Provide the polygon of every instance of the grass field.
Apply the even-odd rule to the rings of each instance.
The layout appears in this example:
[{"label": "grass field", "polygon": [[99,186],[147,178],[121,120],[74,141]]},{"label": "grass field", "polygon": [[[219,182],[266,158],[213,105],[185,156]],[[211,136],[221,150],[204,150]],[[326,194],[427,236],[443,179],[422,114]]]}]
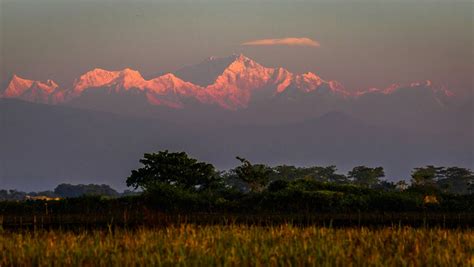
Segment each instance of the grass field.
[{"label": "grass field", "polygon": [[14,231],[3,231],[0,235],[0,266],[135,266],[139,265],[158,266],[299,266],[305,265],[320,266],[474,266],[474,234],[472,230],[429,228],[390,227],[370,229],[366,228],[346,228],[296,227],[289,225],[270,227],[246,226],[199,226],[187,225],[129,230],[122,229],[67,231],[62,230]]}]

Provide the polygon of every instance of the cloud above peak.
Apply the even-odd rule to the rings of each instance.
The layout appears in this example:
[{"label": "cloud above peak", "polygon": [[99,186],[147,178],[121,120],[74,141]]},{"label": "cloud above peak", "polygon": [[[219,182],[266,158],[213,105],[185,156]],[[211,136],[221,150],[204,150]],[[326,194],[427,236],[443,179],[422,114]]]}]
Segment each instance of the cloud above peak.
[{"label": "cloud above peak", "polygon": [[309,38],[304,37],[300,38],[288,37],[290,38],[265,39],[263,39],[248,41],[243,43],[240,45],[247,46],[300,46],[315,47],[319,47],[320,43],[316,41]]}]

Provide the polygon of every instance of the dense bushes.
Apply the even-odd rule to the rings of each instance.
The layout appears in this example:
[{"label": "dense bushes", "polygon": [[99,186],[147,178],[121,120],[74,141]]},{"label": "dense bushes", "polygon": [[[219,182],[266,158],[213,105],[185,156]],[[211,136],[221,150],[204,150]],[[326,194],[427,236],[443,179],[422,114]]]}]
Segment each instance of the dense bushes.
[{"label": "dense bushes", "polygon": [[164,186],[145,194],[148,204],[151,208],[162,211],[174,211],[191,212],[195,211],[210,212],[227,212],[250,213],[267,212],[302,213],[327,212],[331,213],[362,212],[399,212],[422,211],[469,212],[474,211],[473,203],[474,197],[466,195],[462,196],[441,193],[437,194],[438,204],[429,205],[423,203],[424,194],[408,191],[383,191],[374,189],[362,188],[352,185],[341,185],[311,181],[296,180],[291,182],[284,182],[280,181],[270,184],[266,191],[243,193],[230,189],[212,193],[204,192],[199,193],[193,192],[188,192],[169,186]]},{"label": "dense bushes", "polygon": [[[238,157],[241,165],[227,172],[218,172],[212,165],[189,158],[185,152],[175,153],[164,151],[157,154],[145,154],[145,158],[140,161],[144,166],[133,172],[126,182],[131,187],[144,189],[142,196],[109,198],[118,194],[107,186],[83,185],[61,185],[56,188],[55,193],[62,193],[66,196],[86,195],[78,198],[69,198],[58,201],[42,201],[8,202],[0,203],[0,212],[5,213],[84,213],[112,213],[116,211],[139,210],[147,209],[168,213],[189,213],[193,212],[222,213],[296,213],[300,214],[317,213],[391,212],[441,211],[446,212],[474,212],[474,195],[458,195],[447,189],[450,185],[462,192],[468,192],[467,186],[472,182],[472,171],[465,169],[452,167],[448,169],[430,166],[415,169],[413,173],[413,185],[407,188],[405,183],[394,184],[379,179],[385,175],[382,167],[371,168],[358,165],[346,175],[336,173],[336,166],[322,167],[305,167],[283,166],[271,167],[261,164],[252,164],[248,160]],[[440,180],[446,187],[437,186]],[[97,196],[98,193],[109,197]],[[461,188],[464,182],[466,188]],[[427,204],[426,197],[430,200]]]},{"label": "dense bushes", "polygon": [[[290,213],[331,212],[366,212],[440,210],[451,211],[464,211],[471,210],[468,198],[450,194],[449,185],[465,193],[474,176],[470,170],[455,167],[447,168],[430,166],[415,169],[412,175],[413,185],[407,190],[407,184],[403,182],[395,184],[380,179],[386,176],[382,167],[374,167],[358,166],[349,171],[348,175],[338,174],[335,166],[321,167],[299,167],[283,165],[272,167],[261,164],[254,164],[243,158],[237,157],[241,165],[227,172],[217,172],[212,165],[189,158],[185,152],[175,153],[164,151],[157,154],[145,154],[145,158],[140,161],[144,166],[140,169],[132,171],[132,175],[126,180],[129,185],[139,186],[145,190],[145,197],[150,207],[164,211],[204,211],[227,212],[281,212]],[[423,203],[426,195],[430,196],[435,203]],[[207,168],[194,168],[196,164]],[[194,180],[194,174],[201,178]],[[460,188],[464,182],[466,188]],[[447,185],[440,188],[440,184]]]},{"label": "dense bushes", "polygon": [[138,220],[149,212],[163,214],[228,214],[256,215],[271,214],[296,214],[301,215],[336,214],[347,214],[368,213],[372,214],[413,212],[418,213],[474,213],[474,197],[470,195],[454,195],[441,193],[436,195],[439,204],[423,204],[424,195],[412,192],[388,192],[372,189],[359,189],[353,186],[295,181],[288,183],[287,187],[275,191],[265,190],[261,192],[242,193],[231,188],[214,192],[191,192],[170,186],[160,186],[139,196],[133,196],[117,198],[108,198],[93,196],[65,199],[57,201],[40,201],[42,200],[0,202],[0,216],[52,216],[64,221],[67,216],[76,214],[80,216],[67,220],[74,222],[91,220],[95,221],[97,217],[118,220],[122,220],[125,214],[133,213]]}]

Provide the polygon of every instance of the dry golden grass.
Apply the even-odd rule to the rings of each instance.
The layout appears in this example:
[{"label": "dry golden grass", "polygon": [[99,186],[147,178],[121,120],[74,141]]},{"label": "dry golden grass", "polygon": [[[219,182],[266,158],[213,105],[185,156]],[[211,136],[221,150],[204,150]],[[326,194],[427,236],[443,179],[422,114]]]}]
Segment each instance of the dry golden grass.
[{"label": "dry golden grass", "polygon": [[104,230],[84,231],[78,233],[57,230],[49,231],[9,232],[5,231],[0,234],[0,266],[177,266],[350,266],[474,266],[474,235],[472,230],[423,229],[407,228],[382,228],[378,229],[358,228],[344,228],[338,229],[318,227],[296,227],[289,225],[270,227],[244,226],[206,226],[183,225],[158,229],[119,230],[111,231]]}]

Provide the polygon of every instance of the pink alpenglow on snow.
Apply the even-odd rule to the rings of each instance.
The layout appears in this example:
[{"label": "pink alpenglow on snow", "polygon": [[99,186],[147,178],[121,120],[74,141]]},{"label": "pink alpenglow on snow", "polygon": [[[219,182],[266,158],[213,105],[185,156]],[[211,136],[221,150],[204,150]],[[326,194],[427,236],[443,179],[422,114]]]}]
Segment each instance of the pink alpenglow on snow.
[{"label": "pink alpenglow on snow", "polygon": [[379,93],[389,95],[401,90],[409,88],[428,88],[437,94],[441,93],[448,97],[454,94],[447,89],[434,87],[431,81],[415,82],[408,85],[393,84],[385,89],[372,88],[354,93],[349,92],[337,81],[327,81],[312,72],[301,74],[294,74],[283,68],[273,68],[265,67],[241,54],[232,56],[231,61],[214,80],[213,84],[202,86],[183,80],[172,73],[168,73],[149,80],[144,79],[138,71],[127,68],[119,71],[112,71],[96,68],[82,75],[76,79],[71,87],[61,87],[53,81],[49,80],[45,82],[24,79],[14,75],[6,89],[0,96],[6,98],[18,98],[26,101],[51,104],[63,103],[82,96],[88,90],[104,90],[109,94],[120,94],[130,91],[136,91],[144,94],[149,104],[174,108],[185,108],[184,99],[192,99],[204,104],[215,104],[225,109],[234,110],[247,108],[254,95],[261,92],[270,97],[276,97],[290,91],[302,94],[323,93],[329,93],[335,97],[354,98],[367,94]]},{"label": "pink alpenglow on snow", "polygon": [[371,93],[380,93],[385,95],[389,95],[393,94],[402,90],[421,89],[426,88],[430,89],[433,93],[438,94],[442,94],[447,97],[451,97],[455,95],[453,92],[447,89],[443,86],[435,86],[432,81],[428,80],[424,80],[426,81],[421,81],[413,82],[409,84],[401,84],[395,83],[384,89],[375,88],[371,88],[364,90],[359,91],[354,94],[356,96],[360,96]]}]

